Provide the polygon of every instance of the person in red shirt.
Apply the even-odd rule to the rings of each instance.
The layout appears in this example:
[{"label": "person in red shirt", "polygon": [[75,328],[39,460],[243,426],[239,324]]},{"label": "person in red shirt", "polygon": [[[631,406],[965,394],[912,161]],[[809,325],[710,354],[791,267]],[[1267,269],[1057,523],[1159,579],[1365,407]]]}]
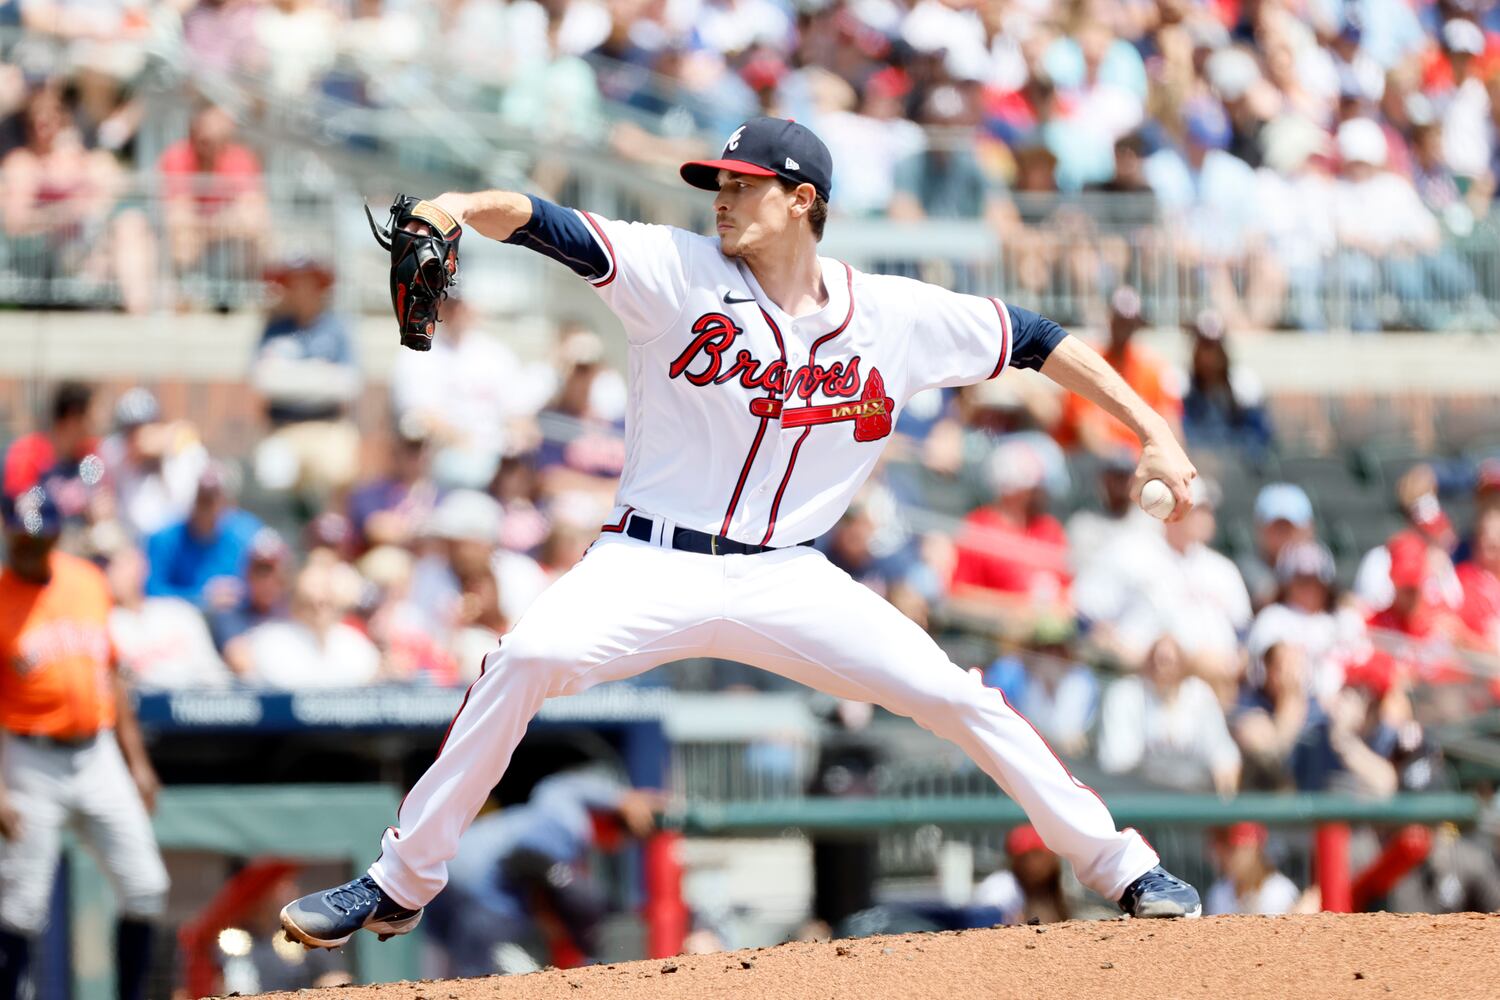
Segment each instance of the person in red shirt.
[{"label": "person in red shirt", "polygon": [[179,276],[202,268],[211,279],[241,279],[261,273],[263,244],[268,222],[261,163],[247,146],[234,142],[235,123],[226,111],[214,105],[206,105],[193,116],[187,137],[167,147],[157,162],[166,202],[166,228],[172,258]]},{"label": "person in red shirt", "polygon": [[144,748],[130,697],[118,672],[108,627],[111,602],[104,574],[91,563],[55,550],[63,516],[44,487],[33,487],[4,505],[6,556],[0,579],[0,997],[16,997],[29,959],[31,940],[46,927],[63,830],[71,827],[102,864],[115,889],[121,915],[116,930],[117,996],[123,1000],[144,1000],[153,926],[164,912],[169,879],[148,818],[160,785]]},{"label": "person in red shirt", "polygon": [[1500,654],[1500,507],[1493,507],[1483,511],[1476,524],[1472,559],[1458,565],[1457,572],[1464,598],[1460,616],[1485,650]]},{"label": "person in red shirt", "polygon": [[92,392],[90,386],[66,380],[57,386],[52,399],[49,426],[44,430],[33,431],[15,440],[6,453],[4,467],[4,497],[15,498],[39,483],[63,463],[79,463],[98,445],[93,431]]},{"label": "person in red shirt", "polygon": [[1066,534],[1059,520],[1045,512],[1044,466],[1036,451],[1024,442],[1009,441],[996,448],[988,462],[988,479],[994,494],[991,503],[968,514],[956,541],[956,559],[951,582],[951,596],[960,601],[973,600],[991,609],[998,608],[1022,614],[1068,613],[1069,557]]}]

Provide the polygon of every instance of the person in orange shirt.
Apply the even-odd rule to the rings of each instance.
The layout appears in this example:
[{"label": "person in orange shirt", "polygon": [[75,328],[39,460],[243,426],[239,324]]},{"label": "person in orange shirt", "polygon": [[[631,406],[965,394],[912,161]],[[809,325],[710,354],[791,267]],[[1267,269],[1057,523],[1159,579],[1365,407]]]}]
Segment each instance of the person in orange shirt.
[{"label": "person in orange shirt", "polygon": [[[1147,347],[1135,342],[1134,337],[1144,324],[1139,293],[1129,286],[1121,286],[1111,295],[1107,343],[1101,353],[1109,363],[1149,406],[1165,418],[1178,440],[1183,440],[1181,424],[1182,401],[1172,386],[1165,362]],[[1083,449],[1102,456],[1123,448],[1136,455],[1140,446],[1136,435],[1097,405],[1076,394],[1068,394],[1058,423],[1053,432],[1058,443],[1065,449]]]},{"label": "person in orange shirt", "polygon": [[71,827],[100,860],[116,891],[121,915],[116,934],[117,996],[123,1000],[144,1000],[153,923],[164,911],[169,879],[148,818],[159,788],[124,684],[116,670],[108,632],[109,590],[103,573],[86,561],[55,550],[63,520],[54,501],[41,486],[4,502],[6,554],[0,577],[0,997],[16,997],[28,964],[31,940],[46,926],[63,827]]}]

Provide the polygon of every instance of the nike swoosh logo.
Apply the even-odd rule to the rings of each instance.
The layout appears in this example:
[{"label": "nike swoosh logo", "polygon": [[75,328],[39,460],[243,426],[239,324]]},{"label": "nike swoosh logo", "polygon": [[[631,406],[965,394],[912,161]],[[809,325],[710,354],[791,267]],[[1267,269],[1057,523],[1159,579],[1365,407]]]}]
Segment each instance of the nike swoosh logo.
[{"label": "nike swoosh logo", "polygon": [[746,303],[754,301],[754,297],[747,295],[740,297],[731,292],[726,292],[723,297],[723,301],[727,304]]}]

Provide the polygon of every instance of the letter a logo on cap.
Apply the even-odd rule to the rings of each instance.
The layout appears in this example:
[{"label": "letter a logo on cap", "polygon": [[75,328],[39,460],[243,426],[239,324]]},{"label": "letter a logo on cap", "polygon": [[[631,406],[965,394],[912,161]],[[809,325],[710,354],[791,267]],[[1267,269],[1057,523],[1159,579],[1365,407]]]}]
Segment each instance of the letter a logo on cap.
[{"label": "letter a logo on cap", "polygon": [[790,170],[800,170],[800,165],[793,159],[789,157],[785,159],[785,169]]},{"label": "letter a logo on cap", "polygon": [[733,132],[725,146],[725,152],[736,150],[738,147],[740,139],[747,126],[743,124]]}]

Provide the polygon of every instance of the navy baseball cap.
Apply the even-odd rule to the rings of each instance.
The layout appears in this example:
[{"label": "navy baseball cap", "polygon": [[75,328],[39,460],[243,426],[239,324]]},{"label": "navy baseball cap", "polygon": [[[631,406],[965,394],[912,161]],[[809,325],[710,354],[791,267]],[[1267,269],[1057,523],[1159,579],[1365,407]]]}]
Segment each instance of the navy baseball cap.
[{"label": "navy baseball cap", "polygon": [[761,177],[780,177],[795,184],[810,183],[820,197],[828,200],[831,194],[832,162],[827,146],[809,129],[793,120],[758,116],[747,121],[734,131],[727,141],[719,159],[687,162],[680,167],[680,175],[691,186],[710,191],[718,191],[717,172],[721,170]]},{"label": "navy baseball cap", "polygon": [[63,518],[55,500],[47,489],[39,485],[30,488],[13,498],[7,497],[3,502],[5,527],[7,531],[29,535],[33,537],[56,537],[62,532]]}]

